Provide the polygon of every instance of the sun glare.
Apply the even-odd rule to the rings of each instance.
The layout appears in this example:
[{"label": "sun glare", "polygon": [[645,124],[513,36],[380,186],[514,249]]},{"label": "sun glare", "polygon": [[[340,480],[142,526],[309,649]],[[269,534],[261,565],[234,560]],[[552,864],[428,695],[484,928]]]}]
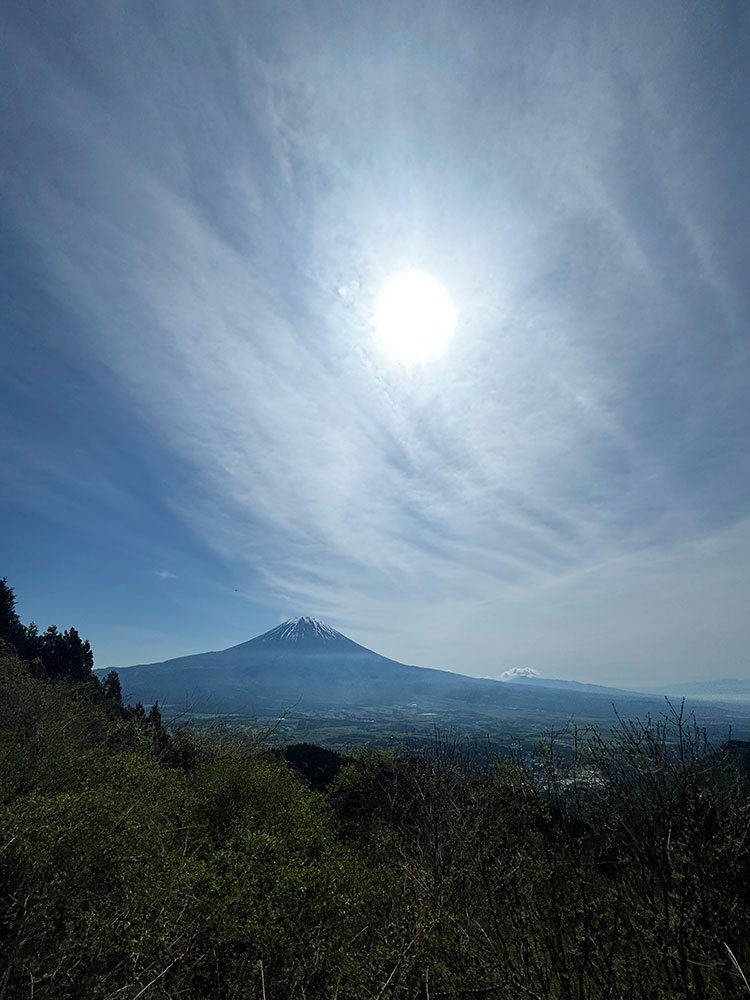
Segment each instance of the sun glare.
[{"label": "sun glare", "polygon": [[455,332],[458,313],[447,291],[434,277],[423,271],[414,268],[395,273],[386,280],[377,299],[375,317],[375,335],[380,348],[392,359],[408,367],[432,360],[442,354]]}]

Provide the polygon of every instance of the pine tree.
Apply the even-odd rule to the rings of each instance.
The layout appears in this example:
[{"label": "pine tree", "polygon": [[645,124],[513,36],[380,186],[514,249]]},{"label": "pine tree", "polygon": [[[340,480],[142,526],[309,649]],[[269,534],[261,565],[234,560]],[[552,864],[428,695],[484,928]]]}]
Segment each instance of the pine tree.
[{"label": "pine tree", "polygon": [[99,681],[102,701],[106,704],[108,710],[116,714],[123,711],[122,687],[118,672],[111,669],[103,679]]},{"label": "pine tree", "polygon": [[7,583],[7,579],[3,577],[0,581],[0,639],[3,639],[13,647],[21,658],[27,658],[27,631],[21,622],[16,610],[16,600],[14,591]]},{"label": "pine tree", "polygon": [[51,679],[66,678],[73,680],[86,680],[90,678],[93,667],[93,655],[89,642],[82,639],[75,628],[70,628],[61,634],[55,626],[50,626],[40,639],[39,655],[42,662],[44,674]]}]

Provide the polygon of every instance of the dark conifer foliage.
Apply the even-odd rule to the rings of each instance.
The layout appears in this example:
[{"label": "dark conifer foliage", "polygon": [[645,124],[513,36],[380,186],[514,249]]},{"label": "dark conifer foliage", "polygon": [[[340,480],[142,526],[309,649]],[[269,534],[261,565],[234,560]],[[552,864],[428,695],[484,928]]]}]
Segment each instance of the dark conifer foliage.
[{"label": "dark conifer foliage", "polygon": [[7,584],[7,578],[1,578],[0,583],[0,638],[10,645],[17,654],[24,658],[28,658],[29,649],[28,645],[30,634],[35,635],[35,626],[31,625],[28,631],[21,622],[16,610],[16,600],[14,590]]},{"label": "dark conifer foliage", "polygon": [[76,681],[82,681],[90,678],[94,663],[93,654],[89,642],[82,639],[75,628],[70,628],[60,633],[55,626],[51,626],[37,639],[35,654],[41,661],[44,674],[51,679],[67,678]]},{"label": "dark conifer foliage", "polygon": [[116,669],[108,672],[101,682],[101,690],[102,702],[110,706],[118,711],[122,709],[123,705],[122,689],[119,675]]},{"label": "dark conifer foliage", "polygon": [[13,589],[7,585],[7,578],[0,579],[0,637],[12,646],[19,658],[25,661],[35,661],[33,668],[35,672],[51,679],[66,678],[75,681],[91,680],[94,662],[93,653],[88,640],[83,640],[76,629],[72,627],[61,632],[52,624],[41,635],[35,623],[24,627],[15,609],[15,595]]}]

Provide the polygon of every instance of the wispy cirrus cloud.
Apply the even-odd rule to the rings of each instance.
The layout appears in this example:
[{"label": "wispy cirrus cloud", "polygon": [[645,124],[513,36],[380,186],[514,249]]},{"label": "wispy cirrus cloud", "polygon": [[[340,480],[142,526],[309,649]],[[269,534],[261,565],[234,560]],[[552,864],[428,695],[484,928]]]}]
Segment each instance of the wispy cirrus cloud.
[{"label": "wispy cirrus cloud", "polygon": [[[397,32],[404,13],[264,14],[262,24],[238,4],[225,6],[230,33],[189,4],[197,28],[166,45],[144,17],[123,18],[124,6],[80,28],[72,55],[54,51],[18,28],[10,42],[33,75],[31,101],[37,129],[59,153],[53,164],[14,126],[18,160],[9,183],[16,218],[56,293],[73,303],[80,320],[78,346],[115,372],[124,396],[191,472],[186,482],[163,484],[172,508],[228,563],[251,571],[282,612],[305,610],[376,633],[373,623],[390,616],[404,646],[442,661],[446,615],[470,639],[469,665],[478,669],[492,658],[485,610],[523,605],[528,648],[534,647],[550,591],[566,581],[608,577],[608,568],[686,551],[704,540],[743,522],[748,418],[742,390],[748,357],[733,325],[741,304],[733,269],[716,278],[716,223],[705,220],[714,195],[703,170],[690,159],[669,86],[654,89],[660,38],[644,42],[614,9],[585,33],[582,20],[545,7],[536,23],[504,10],[474,19],[458,4],[441,3],[436,16],[416,12],[408,30]],[[374,296],[385,274],[407,264],[423,267],[445,283],[460,308],[460,334],[443,360],[409,374],[389,365],[373,346],[370,327]],[[593,628],[602,609],[582,582],[570,587],[586,604],[578,627]],[[693,42],[677,12],[675,82]],[[713,130],[707,156],[726,138]],[[605,44],[624,31],[620,50]]]}]

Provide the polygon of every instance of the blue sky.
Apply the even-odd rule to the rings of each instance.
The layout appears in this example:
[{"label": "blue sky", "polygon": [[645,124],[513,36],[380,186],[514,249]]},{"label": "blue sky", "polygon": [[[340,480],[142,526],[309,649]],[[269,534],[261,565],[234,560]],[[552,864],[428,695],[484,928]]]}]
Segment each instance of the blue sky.
[{"label": "blue sky", "polygon": [[[64,4],[6,2],[0,46],[2,361],[0,365],[0,570],[16,589],[23,618],[76,626],[92,640],[99,666],[140,662],[238,643],[292,615],[312,613],[393,658],[493,677],[513,667],[625,686],[718,676],[750,676],[750,342],[750,198],[750,7],[744,3],[368,3],[126,2]],[[374,302],[384,279],[407,266],[425,269],[447,288],[460,314],[456,335],[442,358],[408,370],[388,360],[373,341]]]}]

